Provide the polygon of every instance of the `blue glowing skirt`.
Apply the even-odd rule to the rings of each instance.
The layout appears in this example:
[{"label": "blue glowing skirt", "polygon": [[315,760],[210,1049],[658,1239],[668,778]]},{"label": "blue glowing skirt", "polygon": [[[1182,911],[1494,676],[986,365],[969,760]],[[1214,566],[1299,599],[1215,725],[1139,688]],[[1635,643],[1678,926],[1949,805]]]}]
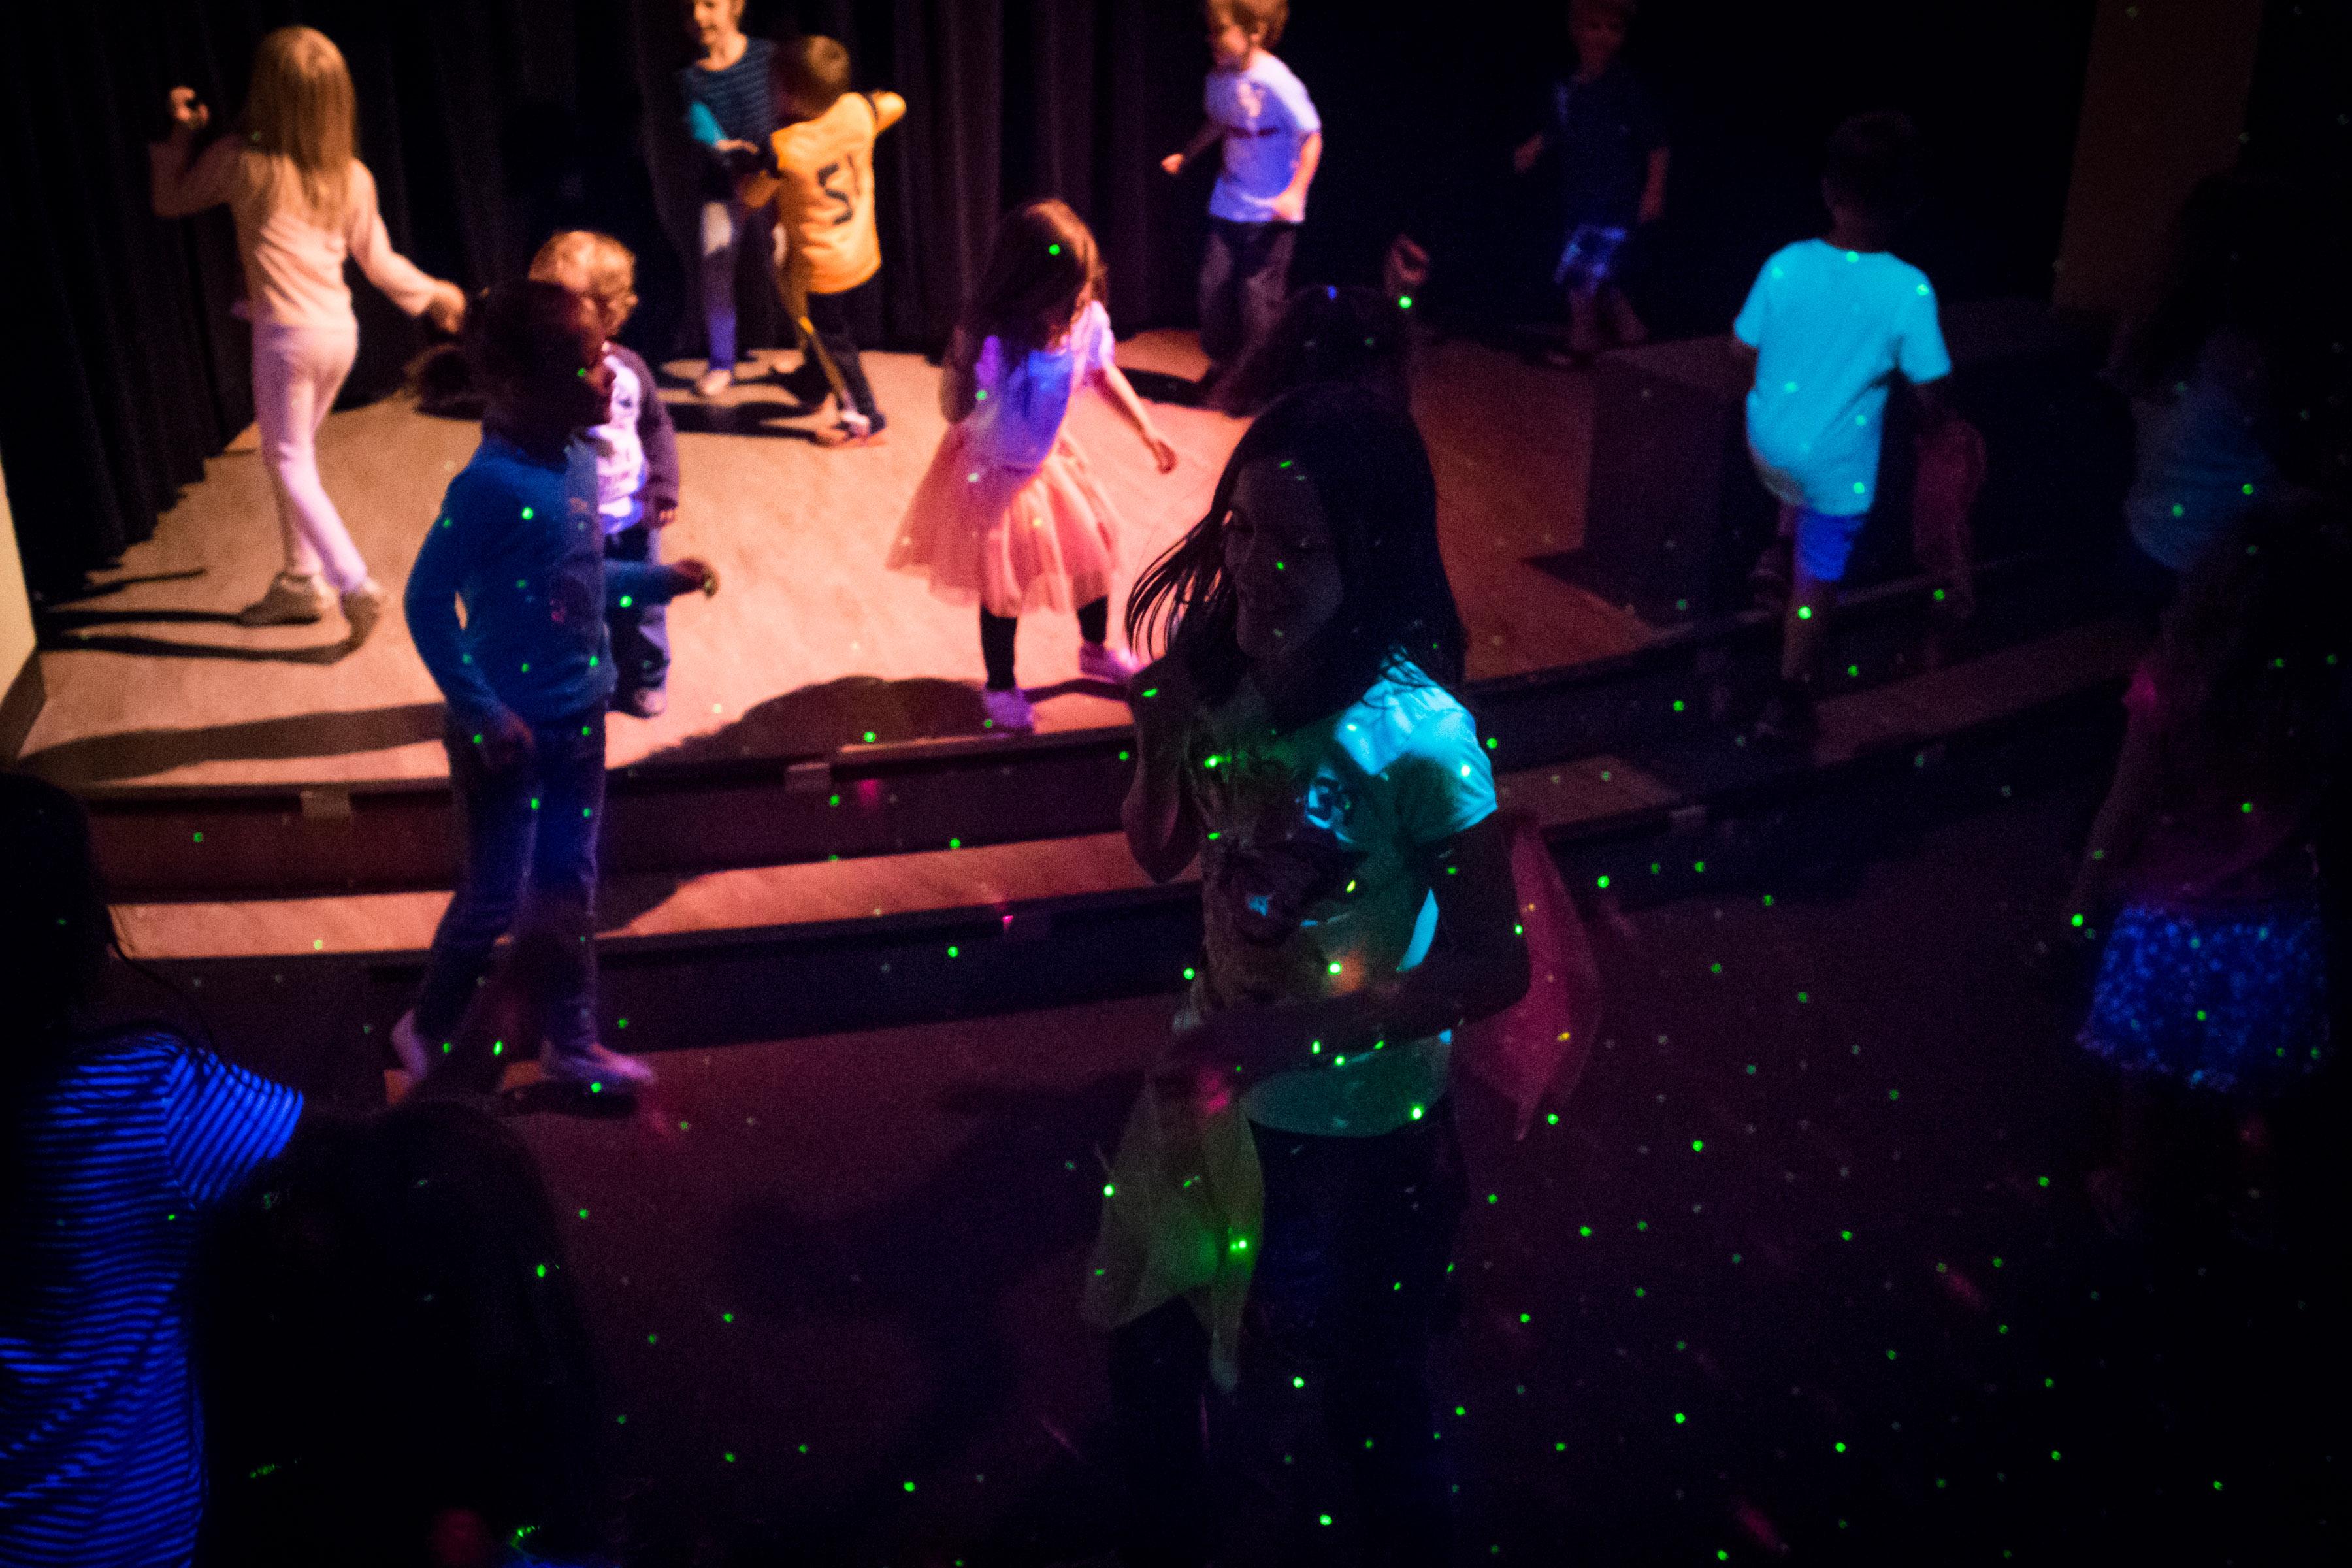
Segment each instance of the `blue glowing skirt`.
[{"label": "blue glowing skirt", "polygon": [[2324,934],[2315,902],[2295,902],[2221,913],[2181,911],[2131,904],[2116,920],[2105,950],[2089,1016],[2079,1037],[2084,1047],[2122,1068],[2163,1074],[2193,1088],[2222,1094],[2266,1095],[2285,1088],[2321,1066],[2330,1047]]}]

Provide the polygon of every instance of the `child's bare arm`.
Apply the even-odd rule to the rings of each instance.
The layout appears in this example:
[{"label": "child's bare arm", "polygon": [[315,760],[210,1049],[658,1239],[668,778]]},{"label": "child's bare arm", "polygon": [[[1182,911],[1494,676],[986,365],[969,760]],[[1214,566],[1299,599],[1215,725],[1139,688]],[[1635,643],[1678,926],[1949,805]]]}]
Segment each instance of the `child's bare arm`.
[{"label": "child's bare arm", "polygon": [[959,423],[970,415],[976,405],[977,383],[973,369],[978,351],[966,329],[959,325],[953,331],[943,359],[940,393],[942,415],[951,423]]},{"label": "child's bare arm", "polygon": [[1271,204],[1273,213],[1278,221],[1296,223],[1303,220],[1307,192],[1318,166],[1323,144],[1322,133],[1318,131],[1308,135],[1303,142],[1289,185]]},{"label": "child's bare arm", "polygon": [[1665,190],[1671,150],[1664,145],[1651,150],[1647,159],[1645,183],[1637,211],[1637,222],[1646,224],[1661,220],[1664,212]]},{"label": "child's bare arm", "polygon": [[1163,474],[1172,471],[1177,463],[1177,456],[1173,448],[1158,432],[1144,404],[1117,364],[1105,365],[1102,374],[1103,384],[1110,398],[1135,427],[1153,455],[1159,472]]},{"label": "child's bare arm", "polygon": [[1161,160],[1161,167],[1171,175],[1179,174],[1188,163],[1206,151],[1218,141],[1222,133],[1219,126],[1213,121],[1205,121],[1182,149]]},{"label": "child's bare arm", "polygon": [[2137,847],[2157,805],[2162,740],[2156,727],[2135,711],[2130,719],[2114,778],[2090,830],[2078,876],[2066,905],[2068,918],[2086,922],[2103,920],[2116,868]]}]

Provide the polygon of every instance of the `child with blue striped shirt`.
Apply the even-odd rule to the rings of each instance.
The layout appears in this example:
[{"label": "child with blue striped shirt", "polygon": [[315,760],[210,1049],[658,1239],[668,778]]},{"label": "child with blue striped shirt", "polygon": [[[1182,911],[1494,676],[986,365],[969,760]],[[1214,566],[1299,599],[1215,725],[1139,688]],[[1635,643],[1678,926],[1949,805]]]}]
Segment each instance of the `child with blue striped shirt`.
[{"label": "child with blue striped shirt", "polygon": [[698,59],[677,72],[688,130],[703,153],[699,213],[700,275],[709,358],[695,391],[704,398],[719,396],[731,384],[738,353],[735,286],[739,250],[747,232],[763,226],[734,192],[737,180],[761,165],[777,119],[770,83],[774,47],[768,39],[747,37],[741,27],[745,0],[690,0],[690,26],[701,52]]}]

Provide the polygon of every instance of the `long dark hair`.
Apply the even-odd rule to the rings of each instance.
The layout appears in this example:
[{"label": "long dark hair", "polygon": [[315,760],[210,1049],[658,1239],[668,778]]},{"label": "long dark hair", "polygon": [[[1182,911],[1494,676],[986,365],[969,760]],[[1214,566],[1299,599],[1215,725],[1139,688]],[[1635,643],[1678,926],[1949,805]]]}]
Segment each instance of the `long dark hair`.
[{"label": "long dark hair", "polygon": [[1205,700],[1218,704],[1231,695],[1249,663],[1236,642],[1237,599],[1224,571],[1224,531],[1238,476],[1254,462],[1272,461],[1297,468],[1313,485],[1328,518],[1342,589],[1339,605],[1312,646],[1314,676],[1298,697],[1291,723],[1340,710],[1386,674],[1412,668],[1443,686],[1461,684],[1467,638],[1438,547],[1434,480],[1424,445],[1411,416],[1391,398],[1357,385],[1322,384],[1299,388],[1275,401],[1245,432],[1226,463],[1206,516],[1143,574],[1129,600],[1126,628],[1132,647],[1178,655]]},{"label": "long dark hair", "polygon": [[973,350],[989,335],[1000,338],[1011,364],[1046,344],[1069,326],[1082,299],[1101,299],[1105,273],[1094,235],[1071,208],[1057,199],[1028,201],[1007,213],[997,226],[985,271],[967,310],[964,324]]},{"label": "long dark hair", "polygon": [[2156,653],[2158,680],[2183,774],[2251,796],[2308,785],[2336,760],[2344,740],[2347,671],[2352,673],[2352,635],[2347,635],[2347,605],[2352,598],[2352,534],[2342,505],[2308,500],[2263,507],[2209,554],[2184,583],[2182,598],[2168,617]]}]

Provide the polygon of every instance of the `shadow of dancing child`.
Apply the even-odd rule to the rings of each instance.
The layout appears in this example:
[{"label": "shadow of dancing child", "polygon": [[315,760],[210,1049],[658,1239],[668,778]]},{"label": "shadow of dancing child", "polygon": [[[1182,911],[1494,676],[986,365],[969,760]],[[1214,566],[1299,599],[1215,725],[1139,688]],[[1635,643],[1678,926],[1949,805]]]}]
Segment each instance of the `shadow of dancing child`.
[{"label": "shadow of dancing child", "polygon": [[[604,362],[613,377],[608,416],[586,434],[596,458],[599,513],[606,560],[658,564],[661,535],[676,521],[680,480],[675,426],[646,360],[614,339],[636,306],[634,255],[615,238],[595,231],[561,231],[541,247],[530,276],[560,284],[592,302],[606,337]],[[606,616],[615,674],[612,710],[648,720],[665,711],[669,651],[665,602],[625,593],[609,594]]]},{"label": "shadow of dancing child", "polygon": [[[1165,650],[1133,683],[1139,766],[1122,814],[1130,848],[1147,874],[1166,882],[1201,858],[1205,947],[1200,973],[1115,1165],[1086,1310],[1112,1332],[1112,1404],[1133,1500],[1122,1562],[1198,1565],[1216,1550],[1202,1405],[1212,1377],[1232,1387],[1234,1278],[1248,1290],[1244,1344],[1313,1371],[1332,1448],[1352,1470],[1370,1560],[1421,1564],[1446,1562],[1451,1497],[1434,1442],[1426,1362],[1465,1187],[1450,1094],[1454,1030],[1510,1006],[1529,986],[1529,963],[1490,766],[1471,716],[1456,698],[1466,641],[1438,550],[1433,478],[1416,426],[1392,400],[1363,387],[1312,386],[1280,398],[1241,437],[1204,519],[1139,582],[1129,612],[1129,637]],[[1195,1173],[1226,1199],[1228,1224],[1189,1229],[1171,1247],[1164,1217],[1188,1204]],[[1201,1155],[1179,1175],[1152,1149],[1182,1157]],[[1267,1379],[1242,1366],[1244,1395]]]},{"label": "shadow of dancing child", "polygon": [[706,563],[606,562],[599,520],[596,453],[581,437],[608,419],[613,376],[600,314],[589,301],[557,284],[537,279],[498,285],[477,300],[467,321],[467,350],[486,403],[481,446],[451,484],[410,574],[404,605],[413,640],[448,703],[444,741],[466,830],[465,860],[457,889],[436,932],[419,999],[393,1028],[394,1049],[414,1082],[430,1074],[487,968],[495,942],[513,927],[528,893],[540,913],[581,934],[588,958],[544,1011],[542,1063],[551,1076],[593,1089],[649,1084],[652,1069],[598,1043],[592,931],[604,782],[605,710],[615,683],[605,611],[624,595],[647,603],[718,586]]},{"label": "shadow of dancing child", "polygon": [[1136,665],[1108,643],[1111,577],[1118,552],[1116,514],[1065,423],[1073,396],[1088,381],[1098,384],[1137,429],[1163,475],[1178,461],[1115,361],[1111,326],[1100,299],[1103,271],[1092,232],[1065,203],[1045,199],[1017,207],[999,224],[984,278],[949,343],[940,386],[942,408],[950,423],[895,536],[887,564],[928,576],[935,594],[955,604],[979,604],[985,718],[995,731],[1034,730],[1034,710],[1014,678],[1014,645],[1019,616],[1034,608],[1075,609],[1081,632],[1080,673],[1124,688]]}]

